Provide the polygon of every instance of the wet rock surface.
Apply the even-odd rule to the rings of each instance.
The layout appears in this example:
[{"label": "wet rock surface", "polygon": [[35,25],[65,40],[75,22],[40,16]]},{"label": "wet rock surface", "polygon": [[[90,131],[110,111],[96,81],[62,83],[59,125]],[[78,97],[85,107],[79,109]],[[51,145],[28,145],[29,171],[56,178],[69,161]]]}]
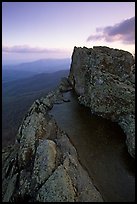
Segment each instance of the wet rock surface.
[{"label": "wet rock surface", "polygon": [[118,122],[123,129],[127,137],[126,144],[127,144],[129,153],[134,157],[135,143],[135,125],[134,111],[135,105],[134,100],[135,84],[134,86],[135,72],[134,59],[130,53],[103,47],[94,47],[93,49],[81,48],[75,48],[73,54],[71,68],[69,78],[63,78],[57,88],[46,96],[34,102],[25,116],[18,131],[15,144],[2,150],[2,198],[3,202],[19,202],[23,201],[30,202],[104,202],[102,196],[95,186],[87,171],[82,166],[79,161],[76,149],[75,148],[70,141],[67,133],[59,128],[54,118],[49,113],[55,104],[69,103],[69,98],[64,98],[63,93],[72,90],[72,86],[79,96],[79,102],[84,105],[91,108],[91,112],[114,121]]},{"label": "wet rock surface", "polygon": [[[50,110],[50,114],[52,114],[60,128],[67,133],[70,140],[76,149],[78,154],[78,157],[83,167],[85,167],[93,181],[95,185],[101,194],[105,202],[133,202],[135,198],[135,161],[128,152],[126,144],[126,136],[121,127],[117,123],[107,119],[103,118],[91,113],[90,108],[86,108],[85,106],[79,104],[77,100],[77,96],[73,90],[64,94],[66,98],[70,99],[70,103],[55,104],[53,108]],[[64,144],[66,141],[64,138]]]},{"label": "wet rock surface", "polygon": [[16,141],[14,145],[3,150],[3,169],[2,192],[3,202],[17,202],[21,201],[32,202],[76,202],[80,201],[103,202],[102,196],[93,184],[91,179],[88,174],[83,168],[79,162],[75,147],[71,143],[66,133],[58,127],[53,117],[48,113],[55,103],[64,103],[69,100],[63,98],[63,91],[68,91],[70,88],[67,83],[67,79],[64,79],[57,89],[47,95],[47,97],[35,101],[24,118],[18,132]]},{"label": "wet rock surface", "polygon": [[69,81],[79,96],[79,102],[84,105],[90,108],[92,113],[93,113],[116,122],[121,126],[125,133],[127,137],[127,144],[128,150],[132,157],[136,156],[135,155],[135,118],[134,120],[135,112],[135,61],[132,55],[128,52],[121,50],[104,47],[98,46],[100,47],[86,48],[75,47],[73,52],[71,65],[69,77]]}]

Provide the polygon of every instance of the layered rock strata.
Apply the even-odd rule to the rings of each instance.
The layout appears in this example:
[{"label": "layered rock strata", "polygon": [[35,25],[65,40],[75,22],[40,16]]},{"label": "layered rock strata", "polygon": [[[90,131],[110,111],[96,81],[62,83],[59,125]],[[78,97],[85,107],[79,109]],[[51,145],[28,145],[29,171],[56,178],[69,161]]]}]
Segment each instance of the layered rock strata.
[{"label": "layered rock strata", "polygon": [[112,120],[118,123],[126,134],[126,143],[130,154],[133,158],[135,155],[135,60],[132,55],[128,52],[121,50],[98,46],[98,47],[89,48],[83,47],[75,47],[73,52],[71,65],[69,77],[69,81],[79,96],[79,102],[84,105],[90,108],[92,113]]}]

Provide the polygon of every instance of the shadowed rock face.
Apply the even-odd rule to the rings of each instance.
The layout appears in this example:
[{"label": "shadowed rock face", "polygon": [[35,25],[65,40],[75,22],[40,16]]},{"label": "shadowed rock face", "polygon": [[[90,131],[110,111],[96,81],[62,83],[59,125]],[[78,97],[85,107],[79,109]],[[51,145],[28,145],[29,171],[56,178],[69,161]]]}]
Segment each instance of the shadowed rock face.
[{"label": "shadowed rock face", "polygon": [[3,150],[3,155],[2,192],[3,202],[17,202],[21,201],[32,202],[80,202],[86,201],[97,202],[103,202],[102,196],[94,186],[87,172],[83,168],[79,162],[76,150],[69,140],[68,135],[58,127],[53,117],[48,113],[55,103],[61,103],[68,102],[63,97],[62,91],[66,91],[70,90],[69,84],[67,79],[63,79],[57,89],[47,95],[47,97],[35,101],[29,110],[22,123],[19,129],[16,141],[14,145]]},{"label": "shadowed rock face", "polygon": [[135,62],[133,56],[128,52],[121,50],[104,47],[98,46],[100,47],[86,48],[75,47],[73,52],[71,65],[69,77],[69,81],[79,96],[79,102],[84,105],[90,108],[92,113],[94,113],[105,118],[111,119],[112,121],[116,121],[121,126],[125,133],[127,137],[126,142],[128,150],[132,157],[136,156],[135,155]]},{"label": "shadowed rock face", "polygon": [[69,79],[63,78],[59,86],[45,97],[35,101],[30,108],[23,121],[20,127],[17,135],[15,144],[3,150],[2,155],[2,198],[3,202],[21,202],[19,201],[33,202],[103,202],[102,196],[93,184],[91,179],[88,174],[83,168],[79,162],[75,147],[72,145],[66,133],[59,128],[54,118],[49,113],[49,112],[55,104],[69,102],[69,100],[63,97],[63,92],[71,90],[73,87],[79,96],[79,102],[84,105],[90,107],[91,111],[101,116],[118,122],[126,134],[127,138],[126,142],[128,147],[129,153],[134,157],[135,144],[134,105],[135,107],[134,93],[135,89],[134,84],[134,75],[135,73],[134,60],[131,54],[127,52],[112,49],[105,47],[94,47],[93,49],[81,48],[75,48],[72,57],[72,61]]}]

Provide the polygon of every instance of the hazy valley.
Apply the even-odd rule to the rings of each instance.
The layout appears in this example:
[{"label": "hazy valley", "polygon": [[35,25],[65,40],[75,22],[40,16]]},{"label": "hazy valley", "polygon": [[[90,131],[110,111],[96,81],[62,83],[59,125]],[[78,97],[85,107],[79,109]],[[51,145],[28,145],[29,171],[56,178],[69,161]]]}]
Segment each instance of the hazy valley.
[{"label": "hazy valley", "polygon": [[42,73],[43,68],[38,67],[38,71],[36,74],[36,69],[26,68],[18,70],[3,70],[2,103],[2,116],[3,146],[12,145],[3,149],[3,201],[9,201],[14,202],[18,201],[43,202],[71,201],[90,202],[129,202],[134,201],[135,193],[135,167],[134,169],[135,143],[134,97],[135,89],[135,62],[133,57],[129,52],[100,46],[90,48],[82,47],[74,47],[71,65],[68,65],[66,70],[55,71],[58,66],[53,68],[45,69],[47,73]]},{"label": "hazy valley", "polygon": [[[47,60],[40,60],[32,63],[26,63],[19,65],[14,66],[10,65],[3,66],[2,75],[2,146],[6,146],[12,143],[14,143],[17,131],[25,114],[28,110],[28,109],[36,99],[43,97],[50,91],[54,89],[58,84],[61,78],[68,75],[69,71],[69,60],[65,60],[66,64],[65,65],[64,60],[48,60],[49,66],[48,65]],[[43,68],[46,63],[45,69]],[[30,64],[33,66],[31,68]]]}]

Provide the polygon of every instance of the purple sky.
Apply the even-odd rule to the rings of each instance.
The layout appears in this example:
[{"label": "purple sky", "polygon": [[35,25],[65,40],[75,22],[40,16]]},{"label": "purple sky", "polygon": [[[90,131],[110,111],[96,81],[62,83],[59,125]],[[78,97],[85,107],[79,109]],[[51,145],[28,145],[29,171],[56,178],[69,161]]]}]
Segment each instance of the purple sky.
[{"label": "purple sky", "polygon": [[134,53],[135,29],[135,2],[60,2],[2,2],[2,44],[3,50],[2,55],[3,63],[6,63],[30,61],[46,58],[64,58],[71,57],[74,46],[81,46],[92,47],[95,45],[102,45],[126,50]]}]

